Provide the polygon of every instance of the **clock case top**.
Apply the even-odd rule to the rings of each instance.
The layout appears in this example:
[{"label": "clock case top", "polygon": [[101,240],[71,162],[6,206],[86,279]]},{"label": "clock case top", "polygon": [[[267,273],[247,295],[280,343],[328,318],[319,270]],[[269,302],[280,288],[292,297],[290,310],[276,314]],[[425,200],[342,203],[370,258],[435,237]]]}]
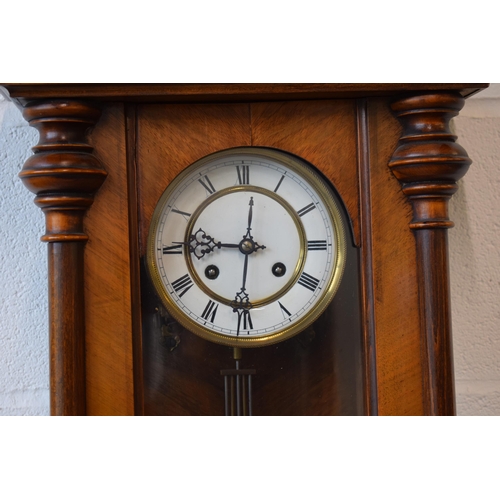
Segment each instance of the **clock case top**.
[{"label": "clock case top", "polygon": [[457,91],[466,98],[489,86],[482,83],[428,83],[418,84],[390,83],[380,84],[376,83],[348,84],[335,83],[331,84],[295,84],[291,83],[271,84],[90,84],[11,83],[2,85],[6,90],[10,98],[23,106],[31,100],[46,99],[86,99],[110,102],[232,102],[269,101],[347,98],[378,97],[391,97],[408,93]]},{"label": "clock case top", "polygon": [[[140,183],[145,179],[137,176],[137,117],[147,104],[149,112],[162,114],[161,106],[174,106],[190,123],[201,108],[220,124],[239,107],[252,145],[262,145],[290,151],[319,167],[338,189],[352,220],[356,245],[360,249],[364,379],[363,412],[369,414],[446,414],[450,402],[449,325],[438,325],[440,345],[434,353],[429,352],[435,322],[420,299],[446,283],[446,258],[437,265],[432,259],[434,242],[419,241],[417,226],[427,216],[438,230],[419,234],[440,234],[439,248],[447,248],[441,237],[446,224],[445,202],[453,192],[443,188],[444,180],[438,179],[443,203],[432,205],[436,213],[425,212],[421,198],[407,190],[418,188],[420,177],[408,174],[408,158],[403,147],[408,137],[420,147],[417,130],[425,121],[430,131],[425,139],[452,147],[447,124],[462,106],[460,99],[488,86],[484,84],[348,85],[263,85],[43,85],[5,84],[11,98],[24,107],[24,117],[41,132],[41,139],[21,175],[47,216],[47,234],[42,238],[49,243],[49,262],[51,305],[51,353],[65,359],[64,367],[51,363],[51,404],[54,414],[142,414],[144,409],[141,392],[141,345],[134,333],[141,329],[133,310],[139,298],[135,285],[139,280],[139,247],[145,235],[139,232],[137,214],[141,207]],[[90,174],[100,182],[60,183],[61,175],[39,177],[38,163],[43,155],[45,172],[59,166],[54,156],[47,162],[47,151],[65,154],[70,149],[90,158],[88,142],[108,174],[105,182],[96,164]],[[245,143],[228,139],[234,130],[215,137],[199,135],[185,142],[186,128],[179,120],[167,127],[171,137],[183,137],[182,155],[167,177],[207,153]],[[339,113],[350,117],[346,154],[351,166],[340,173],[322,168],[321,152],[342,126],[318,127],[317,135],[310,136],[310,124],[339,120]],[[77,238],[62,222],[70,212],[53,199],[49,207],[47,192],[62,193],[73,201],[86,190],[89,202],[77,202],[84,220],[70,222],[78,227]],[[443,317],[449,317],[449,302],[435,295],[434,300]],[[281,126],[294,145],[287,147],[276,133]],[[73,178],[90,179],[88,172],[75,172]],[[439,176],[427,169],[426,174],[431,182]],[[84,132],[94,124],[94,130],[87,140]],[[56,270],[66,278],[58,285]],[[446,178],[449,184],[459,178],[459,174]],[[428,159],[434,154],[429,150],[422,156]],[[207,151],[200,155],[196,143]],[[87,211],[96,190],[94,205]],[[68,145],[68,130],[74,134]],[[83,244],[88,240],[83,261]],[[139,234],[139,242],[134,243],[133,236]]]}]

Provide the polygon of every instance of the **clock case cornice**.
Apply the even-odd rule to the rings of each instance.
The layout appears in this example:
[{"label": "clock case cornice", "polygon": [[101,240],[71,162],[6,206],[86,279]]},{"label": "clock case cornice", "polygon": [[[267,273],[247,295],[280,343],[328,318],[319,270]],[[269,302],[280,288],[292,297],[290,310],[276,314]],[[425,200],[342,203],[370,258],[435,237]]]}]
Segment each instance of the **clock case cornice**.
[{"label": "clock case cornice", "polygon": [[11,100],[24,107],[29,100],[48,99],[76,99],[105,101],[183,103],[209,102],[213,103],[288,100],[306,100],[371,97],[428,92],[459,92],[465,99],[489,86],[484,83],[420,83],[416,84],[400,83],[381,84],[377,83],[355,83],[351,84],[331,83],[280,83],[274,84],[260,83],[256,84],[238,83],[233,84],[195,83],[169,84],[119,84],[107,83],[103,84],[23,83],[2,84]]}]

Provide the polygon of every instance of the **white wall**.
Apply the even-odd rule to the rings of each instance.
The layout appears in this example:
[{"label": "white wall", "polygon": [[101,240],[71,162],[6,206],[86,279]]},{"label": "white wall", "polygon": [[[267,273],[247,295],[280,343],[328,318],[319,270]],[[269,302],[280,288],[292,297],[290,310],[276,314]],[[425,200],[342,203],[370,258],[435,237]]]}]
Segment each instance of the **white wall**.
[{"label": "white wall", "polygon": [[33,203],[34,196],[29,192],[18,178],[18,174],[33,145],[37,142],[38,133],[28,126],[15,106],[0,97],[0,384],[0,415],[49,415],[48,344],[46,245],[40,242],[40,237],[44,232],[44,215]]},{"label": "white wall", "polygon": [[[450,243],[450,261],[456,383],[458,414],[463,415],[500,415],[500,336],[498,326],[500,322],[500,223],[497,215],[500,211],[500,178],[498,171],[500,164],[500,84],[494,84],[491,88],[468,100],[464,109],[453,123],[460,142],[474,162],[450,205],[451,216],[457,227],[449,231]],[[0,98],[0,415],[49,415],[46,246],[38,240],[44,231],[43,213],[32,203],[33,197],[17,177],[32,145],[37,142],[37,132],[29,128],[14,105]]]},{"label": "white wall", "polygon": [[467,174],[460,183],[460,189],[450,202],[450,217],[457,226],[449,231],[450,253],[450,262],[457,410],[460,415],[500,415],[500,190],[500,84],[495,84],[468,101],[454,124],[455,132],[458,136],[458,142],[465,148],[473,162]]}]

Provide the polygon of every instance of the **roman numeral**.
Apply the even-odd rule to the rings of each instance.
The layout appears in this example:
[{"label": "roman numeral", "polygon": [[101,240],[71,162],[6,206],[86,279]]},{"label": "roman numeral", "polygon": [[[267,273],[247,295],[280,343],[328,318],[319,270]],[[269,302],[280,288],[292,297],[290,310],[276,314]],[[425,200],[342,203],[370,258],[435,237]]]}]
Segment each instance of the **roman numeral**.
[{"label": "roman numeral", "polygon": [[163,245],[163,250],[162,252],[164,255],[169,254],[182,254],[182,246],[184,245],[178,244],[180,245],[164,246]]},{"label": "roman numeral", "polygon": [[172,208],[171,211],[175,213],[179,214],[185,217],[186,219],[187,220],[191,215],[192,214],[176,209],[177,208]]},{"label": "roman numeral", "polygon": [[298,281],[299,284],[310,290],[314,292],[319,284],[319,280],[315,278],[304,272]]},{"label": "roman numeral", "polygon": [[308,213],[316,208],[316,207],[313,202],[303,208],[296,213],[301,217]]},{"label": "roman numeral", "polygon": [[198,180],[201,184],[208,192],[210,194],[216,193],[215,192],[216,190],[212,184],[209,178],[205,175],[204,177],[204,181],[203,179],[198,179]]},{"label": "roman numeral", "polygon": [[282,176],[277,185],[275,189],[274,190],[275,194],[276,193],[281,185],[281,184],[283,181],[285,177],[285,175],[282,175]]},{"label": "roman numeral", "polygon": [[327,244],[326,240],[312,240],[308,241],[308,247],[307,245],[308,250],[327,250]]},{"label": "roman numeral", "polygon": [[218,307],[218,304],[217,304],[211,300],[209,300],[209,301],[203,312],[201,316],[204,320],[209,321],[213,324],[214,322]]},{"label": "roman numeral", "polygon": [[172,282],[171,284],[174,290],[178,295],[180,297],[182,297],[193,285],[193,283],[191,279],[188,274],[187,274]]},{"label": "roman numeral", "polygon": [[245,311],[244,318],[244,323],[243,327],[245,330],[249,330],[253,329],[253,326],[250,313],[249,311]]},{"label": "roman numeral", "polygon": [[[291,315],[291,314],[282,303],[278,301],[278,303],[281,309],[283,316],[284,319],[289,319],[286,317],[288,316],[289,318]],[[285,316],[285,312],[286,314],[287,316]]]},{"label": "roman numeral", "polygon": [[238,178],[238,183],[241,185],[245,184],[249,184],[249,165],[236,165],[237,172]]},{"label": "roman numeral", "polygon": [[253,328],[253,324],[251,318],[250,311],[248,310],[239,310],[237,311],[238,315],[237,336],[239,336],[241,329],[246,330],[252,330]]}]

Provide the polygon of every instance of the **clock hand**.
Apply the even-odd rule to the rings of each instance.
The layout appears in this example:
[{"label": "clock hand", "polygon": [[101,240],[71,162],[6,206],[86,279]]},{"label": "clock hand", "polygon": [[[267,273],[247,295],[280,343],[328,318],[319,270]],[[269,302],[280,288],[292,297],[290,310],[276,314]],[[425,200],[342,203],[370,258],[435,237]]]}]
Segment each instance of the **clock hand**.
[{"label": "clock hand", "polygon": [[249,296],[246,292],[246,282],[248,266],[248,260],[249,254],[245,254],[243,273],[242,285],[240,291],[236,293],[234,301],[231,303],[234,312],[242,308],[245,309],[249,309],[253,306],[249,301]]},{"label": "clock hand", "polygon": [[253,239],[251,235],[251,227],[253,215],[253,207],[254,203],[253,201],[253,197],[251,197],[250,200],[249,204],[248,223],[247,232],[244,238],[248,238]]},{"label": "clock hand", "polygon": [[189,252],[194,254],[199,259],[203,258],[207,254],[211,253],[216,248],[240,248],[239,244],[226,243],[216,242],[214,238],[206,234],[206,232],[200,228],[196,233],[192,234],[187,242],[171,242],[174,244],[179,244],[188,247]]},{"label": "clock hand", "polygon": [[247,324],[252,330],[253,327],[250,315],[250,310],[253,306],[249,300],[249,296],[246,292],[246,283],[248,267],[248,259],[249,255],[248,252],[245,256],[243,271],[242,286],[239,292],[236,293],[235,299],[231,304],[234,312],[238,314],[237,332],[237,336],[239,336],[243,318],[243,325],[244,329],[247,329]]},{"label": "clock hand", "polygon": [[255,242],[251,233],[252,227],[251,227],[253,216],[253,208],[254,204],[253,197],[251,197],[249,202],[248,223],[247,231],[239,245],[240,251],[246,255],[254,252],[260,249],[265,249],[266,247]]},{"label": "clock hand", "polygon": [[239,292],[235,295],[235,299],[231,304],[234,312],[238,314],[237,333],[237,337],[239,335],[243,319],[243,327],[246,331],[248,325],[250,330],[253,329],[253,326],[250,314],[250,309],[254,306],[249,300],[249,296],[246,292],[246,284],[248,269],[248,256],[260,249],[265,249],[266,247],[255,242],[252,235],[251,235],[253,215],[253,208],[254,204],[253,197],[251,197],[249,202],[248,221],[247,231],[239,245],[239,249],[245,256],[243,270],[242,286]]},{"label": "clock hand", "polygon": [[183,245],[187,247],[189,252],[195,255],[197,259],[201,259],[207,254],[213,252],[215,248],[239,248],[242,253],[249,254],[261,249],[265,249],[265,245],[260,245],[256,242],[254,242],[252,236],[249,237],[245,236],[243,240],[238,244],[232,243],[222,243],[217,241],[200,228],[196,233],[192,234],[187,242],[172,242],[172,244]]},{"label": "clock hand", "polygon": [[245,289],[246,281],[248,266],[248,258],[249,254],[246,254],[245,256],[243,274],[243,282],[241,290],[244,291]]}]

